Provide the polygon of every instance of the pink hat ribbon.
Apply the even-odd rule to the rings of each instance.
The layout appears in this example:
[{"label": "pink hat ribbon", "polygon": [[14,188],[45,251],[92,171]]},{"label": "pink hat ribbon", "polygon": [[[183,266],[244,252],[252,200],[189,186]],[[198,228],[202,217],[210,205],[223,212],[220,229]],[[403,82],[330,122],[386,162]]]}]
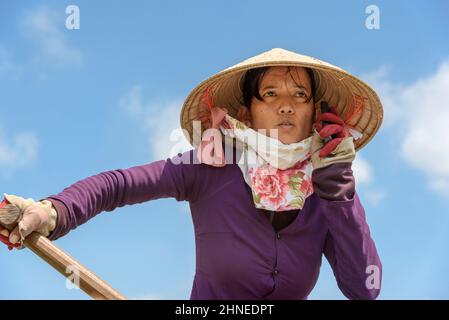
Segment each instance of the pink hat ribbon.
[{"label": "pink hat ribbon", "polygon": [[228,128],[226,121],[224,116],[229,112],[225,109],[214,106],[213,102],[210,96],[210,87],[207,87],[203,96],[203,100],[207,106],[210,113],[209,119],[212,126],[203,133],[201,142],[198,149],[197,157],[200,163],[204,163],[216,167],[221,167],[226,166],[222,144],[222,138],[219,128],[222,126]]}]

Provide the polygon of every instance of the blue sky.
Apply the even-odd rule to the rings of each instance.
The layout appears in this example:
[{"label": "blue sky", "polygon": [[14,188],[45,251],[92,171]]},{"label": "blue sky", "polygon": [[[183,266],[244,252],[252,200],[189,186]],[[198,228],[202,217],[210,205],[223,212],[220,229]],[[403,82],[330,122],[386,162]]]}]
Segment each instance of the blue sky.
[{"label": "blue sky", "polygon": [[[319,58],[342,67],[373,85],[380,95],[385,108],[384,123],[373,141],[358,153],[354,166],[357,188],[384,267],[383,287],[379,299],[449,299],[449,164],[449,134],[446,130],[449,120],[449,18],[449,3],[445,1],[174,1],[167,2],[121,1],[6,1],[0,3],[0,191],[37,199],[57,193],[78,180],[103,171],[134,166],[165,158],[170,146],[167,134],[178,127],[178,115],[183,100],[194,86],[211,75],[244,59],[275,47],[280,47]],[[102,213],[56,243],[128,297],[142,299],[189,299],[195,266],[193,228],[187,203],[179,203],[172,199],[163,199]],[[28,250],[10,252],[0,247],[0,299],[89,299],[82,291],[66,289],[64,279]],[[309,299],[343,299],[327,262],[324,258],[319,281]],[[80,8],[80,30],[65,29],[65,8],[73,3]],[[365,27],[365,8],[372,4],[380,8],[380,30],[370,30]]]}]

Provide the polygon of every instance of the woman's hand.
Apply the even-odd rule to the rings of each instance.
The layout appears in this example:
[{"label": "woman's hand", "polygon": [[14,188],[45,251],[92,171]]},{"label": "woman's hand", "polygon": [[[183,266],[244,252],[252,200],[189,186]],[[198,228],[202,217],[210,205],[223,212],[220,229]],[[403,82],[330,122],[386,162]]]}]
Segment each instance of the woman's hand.
[{"label": "woman's hand", "polygon": [[23,248],[23,240],[30,234],[35,231],[47,237],[54,229],[56,225],[57,212],[49,200],[43,200],[36,202],[31,199],[25,199],[19,196],[4,194],[5,199],[8,203],[4,208],[0,209],[0,222],[3,226],[0,226],[0,241],[4,242],[11,250],[12,247]]},{"label": "woman's hand", "polygon": [[0,225],[0,241],[4,243],[8,248],[10,250],[12,250],[14,248],[19,248],[20,246],[20,244],[15,245],[10,242],[9,239],[10,232],[7,229]]},{"label": "woman's hand", "polygon": [[[346,201],[353,198],[355,191],[355,183],[351,167],[352,162],[355,157],[355,148],[352,137],[347,130],[342,119],[338,115],[335,108],[331,108],[331,112],[322,114],[315,125],[314,134],[312,138],[311,148],[313,169],[312,178],[314,191],[320,198],[335,201]],[[334,134],[334,138],[327,142],[324,140]],[[325,121],[330,123],[323,127],[320,121]]]},{"label": "woman's hand", "polygon": [[[322,168],[330,165],[334,163],[351,163],[355,157],[355,149],[352,136],[350,136],[349,132],[345,126],[344,121],[339,116],[334,106],[332,107],[330,112],[321,114],[315,125],[311,146],[312,160],[313,168],[316,169]],[[321,126],[321,120],[330,123],[325,126]],[[330,141],[326,142],[325,139],[331,136],[335,136]]]}]

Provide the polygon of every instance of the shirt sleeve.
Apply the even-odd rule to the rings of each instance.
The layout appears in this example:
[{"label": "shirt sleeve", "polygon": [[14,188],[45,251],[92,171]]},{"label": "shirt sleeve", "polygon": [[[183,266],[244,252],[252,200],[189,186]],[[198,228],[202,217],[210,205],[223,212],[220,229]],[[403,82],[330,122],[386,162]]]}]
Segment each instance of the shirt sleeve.
[{"label": "shirt sleeve", "polygon": [[45,198],[51,201],[57,212],[57,220],[55,228],[48,238],[52,240],[58,239],[103,211],[111,211],[119,207],[140,203],[161,198],[174,198],[178,201],[194,201],[199,193],[196,189],[199,166],[193,162],[193,149],[170,159],[156,161],[148,164],[136,166],[125,169],[119,169],[107,171],[85,178],[71,185],[58,194]]},{"label": "shirt sleeve", "polygon": [[351,170],[352,163],[335,163],[326,167],[313,170],[312,177],[314,191],[320,198],[330,200],[348,200],[353,198],[355,190],[355,182],[352,169]]},{"label": "shirt sleeve", "polygon": [[356,192],[355,191],[353,199],[337,201],[321,199],[324,203],[324,212],[328,226],[328,231],[323,251],[332,268],[337,281],[338,286],[344,295],[349,299],[374,299],[379,296],[382,276],[382,267],[374,241],[371,237],[369,228],[367,224],[364,209]]}]

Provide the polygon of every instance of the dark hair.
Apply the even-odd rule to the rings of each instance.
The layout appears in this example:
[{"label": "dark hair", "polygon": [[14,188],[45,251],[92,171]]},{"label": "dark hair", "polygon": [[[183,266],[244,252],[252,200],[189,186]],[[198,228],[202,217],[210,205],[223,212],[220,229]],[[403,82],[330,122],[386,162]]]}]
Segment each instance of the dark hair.
[{"label": "dark hair", "polygon": [[[244,77],[242,88],[243,96],[243,105],[250,109],[252,98],[255,97],[262,102],[262,98],[259,93],[259,89],[260,83],[263,77],[270,67],[268,66],[266,67],[262,67],[251,69],[247,71]],[[308,101],[315,96],[315,80],[313,72],[310,68],[305,68],[307,73],[309,76],[311,84],[311,95],[308,100]],[[288,66],[288,73],[291,69],[291,66]]]}]

